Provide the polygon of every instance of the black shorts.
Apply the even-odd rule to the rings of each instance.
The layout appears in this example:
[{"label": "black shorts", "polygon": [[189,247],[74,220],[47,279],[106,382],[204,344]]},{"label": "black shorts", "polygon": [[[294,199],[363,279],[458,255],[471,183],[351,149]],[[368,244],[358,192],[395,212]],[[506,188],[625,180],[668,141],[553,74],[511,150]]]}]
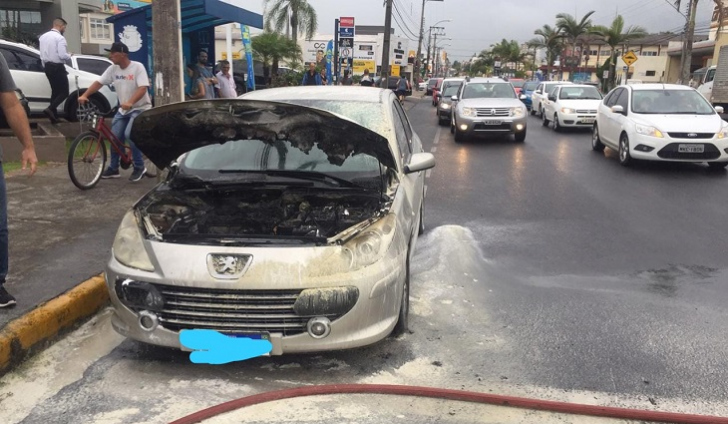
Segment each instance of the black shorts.
[{"label": "black shorts", "polygon": [[407,91],[405,90],[397,90],[396,93],[397,96],[406,96]]}]

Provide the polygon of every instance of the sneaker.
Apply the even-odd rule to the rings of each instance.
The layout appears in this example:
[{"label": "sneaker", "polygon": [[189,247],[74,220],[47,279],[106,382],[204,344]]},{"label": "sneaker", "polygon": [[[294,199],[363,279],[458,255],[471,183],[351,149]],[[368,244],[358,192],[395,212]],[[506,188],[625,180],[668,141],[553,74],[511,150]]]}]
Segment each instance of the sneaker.
[{"label": "sneaker", "polygon": [[49,119],[51,122],[51,124],[57,124],[58,122],[58,118],[56,114],[52,111],[50,109],[46,108],[43,112]]},{"label": "sneaker", "polygon": [[145,175],[146,173],[146,168],[134,168],[133,172],[128,180],[134,182],[141,180]]},{"label": "sneaker", "polygon": [[4,287],[0,286],[0,308],[3,308],[12,306],[16,304],[16,299],[6,291]]},{"label": "sneaker", "polygon": [[120,173],[118,169],[114,170],[110,168],[108,168],[102,173],[101,178],[103,179],[118,178],[120,177]]}]

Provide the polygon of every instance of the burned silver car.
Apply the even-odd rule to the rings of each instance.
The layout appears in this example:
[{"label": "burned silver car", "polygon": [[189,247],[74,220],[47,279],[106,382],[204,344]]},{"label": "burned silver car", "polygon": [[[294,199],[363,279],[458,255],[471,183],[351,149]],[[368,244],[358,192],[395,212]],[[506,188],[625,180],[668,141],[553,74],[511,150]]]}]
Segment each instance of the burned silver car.
[{"label": "burned silver car", "polygon": [[[322,102],[317,110],[315,98],[334,88],[313,87],[308,89],[266,90],[268,97],[289,95],[290,103],[241,99],[186,102],[152,109],[137,116],[131,135],[138,147],[159,167],[169,167],[169,176],[134,205],[121,222],[106,270],[107,284],[115,311],[112,322],[118,333],[147,343],[180,348],[179,332],[186,329],[212,329],[228,335],[270,340],[273,354],[352,348],[373,343],[393,332],[405,332],[409,307],[409,263],[421,228],[424,209],[424,170],[434,167],[434,156],[425,153],[392,92],[359,87],[344,90],[362,90],[356,101]],[[329,108],[352,109],[379,123],[375,132],[344,116],[323,110],[328,103]],[[292,104],[299,97],[311,107]]]}]

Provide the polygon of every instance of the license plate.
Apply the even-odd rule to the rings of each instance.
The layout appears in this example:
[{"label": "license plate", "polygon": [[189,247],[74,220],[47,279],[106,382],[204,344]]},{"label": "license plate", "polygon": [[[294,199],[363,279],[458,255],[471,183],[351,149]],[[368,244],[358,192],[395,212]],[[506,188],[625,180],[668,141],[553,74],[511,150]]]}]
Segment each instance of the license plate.
[{"label": "license plate", "polygon": [[238,338],[248,338],[256,340],[266,340],[270,341],[270,337],[269,333],[230,333],[232,334],[227,334],[228,336]]},{"label": "license plate", "polygon": [[702,144],[679,144],[678,147],[678,152],[681,153],[704,153],[704,145]]},{"label": "license plate", "polygon": [[584,118],[586,119],[581,119],[581,123],[588,124],[592,124],[596,121],[595,120],[594,118]]},{"label": "license plate", "polygon": [[498,120],[486,120],[482,122],[484,123],[482,124],[487,125],[501,125],[502,123],[502,121]]}]

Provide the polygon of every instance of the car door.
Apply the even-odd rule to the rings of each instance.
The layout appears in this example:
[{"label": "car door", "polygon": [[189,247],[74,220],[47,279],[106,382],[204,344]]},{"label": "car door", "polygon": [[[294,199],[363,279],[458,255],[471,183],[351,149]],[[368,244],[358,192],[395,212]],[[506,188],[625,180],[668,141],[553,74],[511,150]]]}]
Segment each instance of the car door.
[{"label": "car door", "polygon": [[5,58],[16,86],[22,90],[28,100],[30,109],[32,113],[39,113],[49,105],[51,96],[51,88],[44,71],[40,57],[36,54],[13,47],[9,46],[0,46],[0,50]]},{"label": "car door", "polygon": [[620,102],[623,96],[627,99],[626,88],[618,88],[610,97],[609,102],[605,105],[607,108],[604,115],[605,119],[603,120],[605,129],[600,129],[603,134],[604,142],[613,146],[613,147],[618,145],[619,133],[621,126],[621,118],[625,116],[611,111],[612,106],[624,104]]},{"label": "car door", "polygon": [[102,75],[108,68],[112,63],[102,58],[89,58],[86,57],[82,58],[77,58],[76,63],[76,68],[83,71],[92,73],[98,75]]},{"label": "car door", "polygon": [[393,119],[401,161],[403,166],[401,171],[402,179],[400,183],[400,189],[404,189],[405,197],[405,201],[404,210],[407,217],[408,228],[409,234],[416,230],[414,226],[417,219],[417,215],[420,211],[420,205],[424,198],[424,186],[425,172],[417,172],[404,175],[404,165],[408,164],[413,152],[413,147],[417,147],[419,151],[415,150],[414,153],[420,153],[422,149],[419,138],[414,139],[415,135],[409,123],[405,112],[397,100],[393,99],[391,103],[393,110]]},{"label": "car door", "polygon": [[[557,102],[552,101],[547,98],[545,105],[545,111],[546,115],[549,120],[553,119],[555,113],[557,109]],[[560,90],[560,87],[557,86],[547,97],[554,96],[558,99]]]},{"label": "car door", "polygon": [[534,91],[532,95],[532,108],[537,112],[541,111],[540,110],[541,104],[541,96],[545,88],[545,84],[544,83],[540,83]]}]

